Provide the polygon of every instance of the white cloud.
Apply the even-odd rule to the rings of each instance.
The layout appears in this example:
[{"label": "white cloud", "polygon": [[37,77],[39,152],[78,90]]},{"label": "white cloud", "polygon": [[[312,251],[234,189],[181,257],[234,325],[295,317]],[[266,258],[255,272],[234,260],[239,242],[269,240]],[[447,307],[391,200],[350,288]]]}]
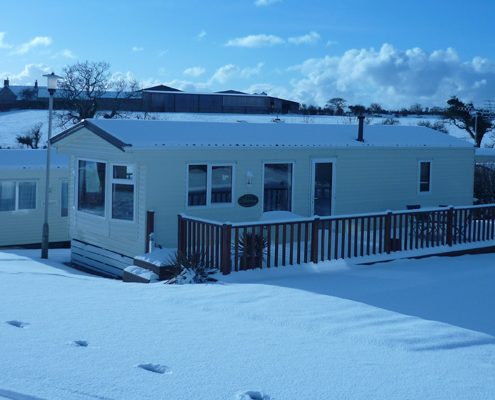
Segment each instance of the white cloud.
[{"label": "white cloud", "polygon": [[184,70],[183,73],[185,75],[193,77],[198,77],[204,74],[205,72],[205,68],[198,66],[193,66],[195,67],[191,67]]},{"label": "white cloud", "polygon": [[67,49],[60,50],[62,51],[57,52],[51,56],[52,59],[63,58],[72,60],[77,58],[77,57],[71,50]]},{"label": "white cloud", "polygon": [[0,48],[8,49],[12,47],[13,46],[5,42],[4,37],[5,39],[5,32],[0,32]]},{"label": "white cloud", "polygon": [[392,107],[406,106],[415,103],[426,105],[443,105],[450,96],[455,95],[466,101],[474,101],[480,103],[493,96],[495,89],[495,62],[477,57],[470,61],[462,61],[456,51],[451,48],[429,52],[419,48],[415,48],[399,51],[389,44],[385,44],[379,49],[350,49],[340,56],[328,56],[321,58],[308,59],[301,64],[290,68],[291,71],[298,71],[300,76],[291,80],[291,97],[305,103],[323,105],[331,97],[343,97],[351,103],[359,103],[368,104],[372,102],[378,102],[385,106]]},{"label": "white cloud", "polygon": [[260,74],[264,64],[263,62],[259,62],[255,67],[246,67],[240,70],[240,76],[243,78],[247,79]]},{"label": "white cloud", "polygon": [[30,85],[34,84],[34,80],[40,80],[43,74],[51,73],[52,71],[50,67],[45,64],[39,63],[37,64],[29,64],[25,65],[21,71],[17,72],[0,72],[0,76],[9,77],[10,83],[16,85]]},{"label": "white cloud", "polygon": [[144,48],[139,46],[133,46],[131,49],[132,52],[140,52],[144,51]]},{"label": "white cloud", "polygon": [[260,62],[254,67],[246,67],[242,68],[236,65],[232,64],[228,64],[221,67],[216,70],[209,80],[210,85],[217,83],[222,85],[235,78],[248,79],[256,75],[259,75],[263,67],[264,63]]},{"label": "white cloud", "polygon": [[192,92],[196,92],[209,91],[211,90],[210,86],[208,82],[193,82],[185,80],[176,79],[174,80],[164,82],[165,85],[184,91]]},{"label": "white cloud", "polygon": [[304,35],[295,37],[290,37],[288,38],[288,42],[296,45],[307,44],[313,44],[320,40],[320,35],[316,32],[312,31]]},{"label": "white cloud", "polygon": [[257,6],[268,6],[282,1],[280,0],[255,0],[254,4]]},{"label": "white cloud", "polygon": [[228,41],[225,45],[233,47],[244,47],[248,48],[265,47],[269,47],[280,44],[285,43],[283,39],[277,36],[273,35],[259,34],[254,35],[250,35],[243,37],[232,39]]},{"label": "white cloud", "polygon": [[222,84],[224,84],[233,77],[239,72],[239,67],[233,64],[227,64],[217,69],[210,79],[210,83],[216,82]]},{"label": "white cloud", "polygon": [[51,37],[45,36],[37,36],[35,37],[29,41],[22,44],[16,47],[14,51],[15,54],[25,54],[37,47],[44,46],[42,47],[47,47],[51,45],[53,41]]},{"label": "white cloud", "polygon": [[197,36],[198,39],[200,40],[204,38],[207,34],[208,33],[204,30],[202,30]]}]

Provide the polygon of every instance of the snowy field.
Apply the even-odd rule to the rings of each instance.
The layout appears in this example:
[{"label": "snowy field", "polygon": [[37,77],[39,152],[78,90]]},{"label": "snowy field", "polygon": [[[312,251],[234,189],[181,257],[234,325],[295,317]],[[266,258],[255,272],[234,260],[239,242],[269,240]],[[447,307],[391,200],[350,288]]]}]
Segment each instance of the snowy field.
[{"label": "snowy field", "polygon": [[[37,123],[43,123],[42,129],[45,139],[46,137],[48,124],[47,119],[48,111],[40,110],[23,110],[19,111],[0,112],[0,147],[18,147],[14,138],[20,134],[26,134]],[[219,114],[193,113],[149,113],[148,117],[160,120],[179,121],[196,121],[229,122],[242,121],[256,123],[273,123],[273,119],[278,117],[274,115]],[[286,123],[340,124],[355,124],[357,119],[349,117],[329,116],[279,115],[281,122]],[[439,118],[431,117],[418,117],[396,118],[403,125],[411,125],[416,126],[418,122],[423,121],[435,122]],[[467,139],[467,133],[451,125],[446,124],[450,134],[456,137]],[[144,113],[125,113],[126,118],[143,118]],[[384,118],[380,117],[370,118],[370,124],[381,124]],[[57,126],[57,120],[54,118],[54,134],[59,133],[62,129]]]},{"label": "snowy field", "polygon": [[129,284],[88,275],[67,268],[61,263],[68,258],[67,250],[52,251],[49,263],[37,259],[39,251],[0,251],[0,398],[19,400],[62,399],[156,399],[266,400],[395,399],[495,399],[495,254],[399,261],[364,267],[345,263],[309,265],[271,271],[251,271],[232,274],[216,284],[175,286],[158,283],[149,285]]}]

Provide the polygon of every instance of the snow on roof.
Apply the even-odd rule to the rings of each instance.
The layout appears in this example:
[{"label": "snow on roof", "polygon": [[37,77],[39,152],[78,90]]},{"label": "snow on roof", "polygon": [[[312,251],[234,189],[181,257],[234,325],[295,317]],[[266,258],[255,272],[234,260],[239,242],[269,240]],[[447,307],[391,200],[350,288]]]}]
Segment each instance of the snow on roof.
[{"label": "snow on roof", "polygon": [[490,156],[495,157],[495,148],[476,148],[475,153],[476,156]]},{"label": "snow on roof", "polygon": [[[0,170],[7,169],[43,169],[46,165],[46,149],[0,149]],[[68,163],[69,161],[67,156],[58,154],[56,151],[51,151],[51,164],[52,168],[57,169],[68,168]]]},{"label": "snow on roof", "polygon": [[[202,122],[107,119],[89,119],[82,124],[117,147],[123,149],[130,146],[135,149],[148,148],[200,147],[337,147],[341,148],[352,147],[403,147],[470,148],[472,144],[425,127],[372,125],[364,126],[364,142],[357,142],[357,125],[347,125],[252,123]],[[53,143],[62,139],[81,127],[76,126],[52,138]]]}]

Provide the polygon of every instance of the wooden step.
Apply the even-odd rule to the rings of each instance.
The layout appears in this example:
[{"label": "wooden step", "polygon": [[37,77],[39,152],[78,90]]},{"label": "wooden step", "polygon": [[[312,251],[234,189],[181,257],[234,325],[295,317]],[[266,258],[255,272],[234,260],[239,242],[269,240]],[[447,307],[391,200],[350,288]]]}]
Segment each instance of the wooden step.
[{"label": "wooden step", "polygon": [[133,264],[135,266],[146,269],[153,272],[158,276],[158,280],[165,280],[170,279],[176,275],[170,265],[157,265],[134,257]]}]

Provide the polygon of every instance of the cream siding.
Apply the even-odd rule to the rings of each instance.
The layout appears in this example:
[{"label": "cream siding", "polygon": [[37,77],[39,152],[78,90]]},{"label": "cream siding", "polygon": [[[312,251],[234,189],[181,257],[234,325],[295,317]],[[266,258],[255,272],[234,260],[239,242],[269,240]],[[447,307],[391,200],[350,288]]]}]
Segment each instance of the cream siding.
[{"label": "cream siding", "polygon": [[[135,164],[137,168],[136,185],[136,219],[133,223],[112,221],[71,210],[71,233],[73,238],[131,257],[144,252],[146,210],[155,210],[155,237],[158,244],[167,247],[176,247],[177,227],[177,214],[182,212],[199,217],[223,221],[234,221],[257,220],[261,216],[263,204],[263,164],[267,162],[292,162],[294,166],[293,173],[293,213],[309,217],[312,213],[312,161],[318,159],[334,159],[335,178],[334,183],[334,214],[346,214],[399,209],[403,209],[409,204],[420,204],[424,206],[437,206],[441,204],[463,205],[472,204],[473,186],[474,150],[469,148],[381,148],[377,147],[359,148],[238,148],[162,148],[122,152],[84,128],[56,144],[62,153],[72,154],[71,168],[75,174],[78,158]],[[187,207],[187,167],[189,163],[234,164],[233,205],[216,205],[208,207]],[[419,193],[419,159],[432,161],[431,178],[431,193]],[[239,206],[236,199],[247,193],[258,195],[260,201],[254,208],[244,208]],[[249,170],[254,175],[252,187],[246,185],[246,174]],[[71,204],[74,204],[74,178],[71,187]]]},{"label": "cream siding", "polygon": [[[19,245],[36,244],[41,242],[42,226],[44,219],[45,175],[44,169],[0,169],[0,181],[14,181],[18,182],[27,181],[31,181],[36,182],[36,208],[28,210],[6,211],[0,211],[0,246],[12,246]],[[68,172],[67,168],[53,168],[51,171],[50,181],[49,204],[49,236],[50,242],[63,242],[69,240],[68,221],[68,217],[61,217],[61,194],[62,180],[68,179]]]},{"label": "cream siding", "polygon": [[[132,154],[123,152],[83,128],[68,138],[59,146],[60,152],[72,155],[70,164],[71,176],[71,182],[69,187],[70,195],[70,218],[71,222],[70,229],[71,238],[93,245],[109,249],[115,252],[131,257],[144,252],[146,211],[144,197],[144,192],[146,183],[145,174],[146,168],[137,164]],[[77,210],[77,171],[79,159],[84,159],[107,162],[107,189],[105,199],[106,213],[104,218],[81,212]],[[134,221],[120,221],[110,219],[111,207],[111,198],[109,189],[110,167],[112,163],[132,164],[136,165],[135,203],[135,216]]]},{"label": "cream siding", "polygon": [[[263,204],[263,162],[292,162],[294,166],[293,197],[293,213],[309,217],[312,213],[312,161],[318,159],[334,159],[335,176],[334,187],[334,214],[343,214],[402,209],[409,204],[420,204],[424,206],[437,206],[441,204],[463,205],[472,203],[473,179],[473,149],[389,149],[383,148],[351,149],[203,149],[147,151],[136,152],[136,158],[147,165],[149,172],[146,198],[148,207],[156,211],[156,241],[165,246],[175,246],[177,214],[181,212],[199,217],[224,221],[258,220],[261,215]],[[251,193],[257,195],[261,201],[254,208],[241,208],[236,202],[232,205],[204,207],[187,207],[186,173],[188,163],[234,163],[234,201],[244,194]],[[418,193],[419,177],[418,160],[430,159],[432,163],[431,193]],[[254,175],[252,187],[246,186],[246,174],[249,170]]]}]

